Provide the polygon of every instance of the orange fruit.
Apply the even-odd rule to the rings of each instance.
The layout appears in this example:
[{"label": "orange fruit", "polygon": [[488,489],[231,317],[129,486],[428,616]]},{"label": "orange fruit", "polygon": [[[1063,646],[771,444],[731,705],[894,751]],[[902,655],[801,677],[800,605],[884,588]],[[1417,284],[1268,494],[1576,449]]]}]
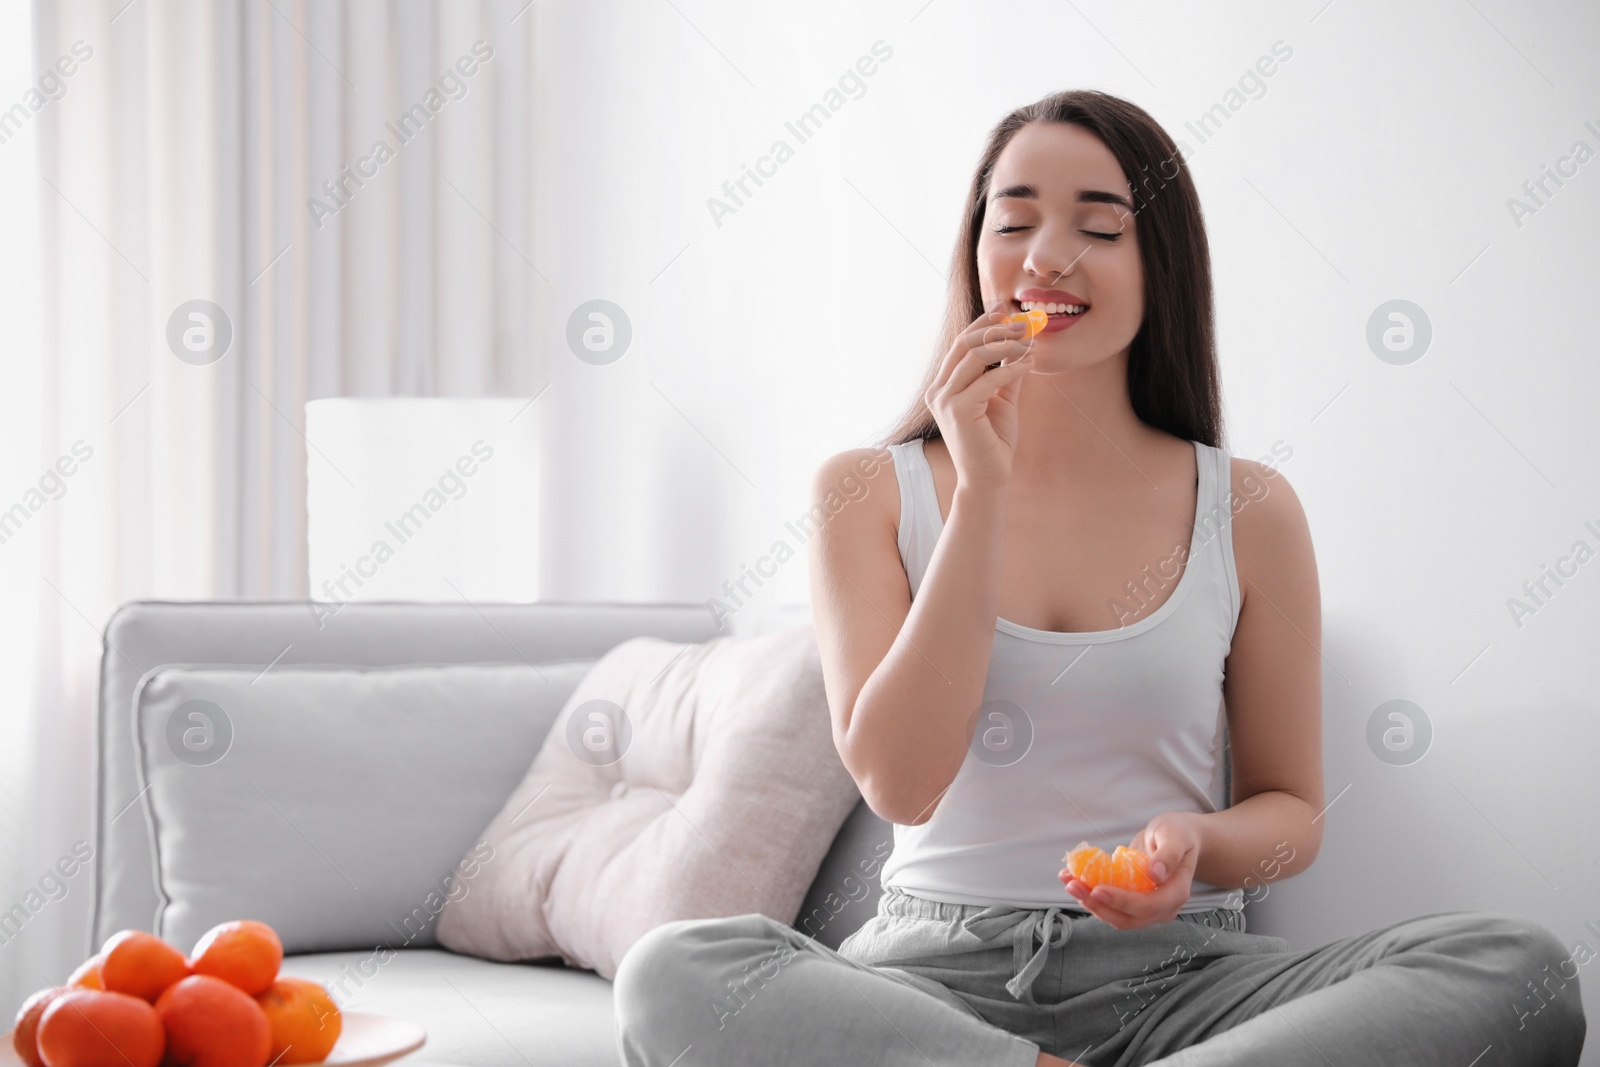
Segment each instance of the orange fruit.
[{"label": "orange fruit", "polygon": [[1072,875],[1093,888],[1103,884],[1139,892],[1149,892],[1158,886],[1147,874],[1148,858],[1144,853],[1126,846],[1118,846],[1113,855],[1108,855],[1102,850],[1084,841],[1064,855],[1063,861]]},{"label": "orange fruit", "polygon": [[129,929],[111,935],[100,951],[99,977],[105,991],[133,995],[153,1003],[166,988],[190,973],[188,961],[180,951],[155,935],[142,931]]},{"label": "orange fruit", "polygon": [[44,1012],[55,999],[71,991],[70,987],[58,986],[40,990],[31,995],[19,1009],[12,1035],[13,1046],[19,1058],[30,1067],[45,1067],[37,1048],[36,1037],[40,1019]]},{"label": "orange fruit", "polygon": [[1035,309],[1025,312],[1015,313],[1007,316],[1006,322],[1026,321],[1028,328],[1022,339],[1030,339],[1042,331],[1048,323],[1048,313],[1040,309]]},{"label": "orange fruit", "polygon": [[1088,881],[1086,874],[1088,861],[1097,854],[1103,856],[1104,852],[1086,841],[1082,841],[1063,857],[1062,861],[1073,876],[1081,880]]},{"label": "orange fruit", "polygon": [[271,1029],[271,1045],[268,1058],[275,1064],[300,1064],[321,1062],[330,1053],[341,1032],[342,1021],[339,1009],[323,986],[315,981],[286,976],[277,978],[269,989],[255,998],[266,1013]]},{"label": "orange fruit", "polygon": [[37,1031],[37,1050],[48,1067],[103,1067],[114,1064],[124,1067],[156,1067],[161,1063],[165,1042],[162,1022],[148,1000],[122,993],[81,989],[73,989],[54,999],[42,1014]]},{"label": "orange fruit", "polygon": [[100,990],[105,990],[100,970],[102,961],[98,954],[91,957],[78,967],[69,977],[66,984],[70,986]]},{"label": "orange fruit", "polygon": [[222,923],[208,931],[196,944],[191,955],[193,973],[215,977],[228,982],[253,997],[267,990],[276,978],[283,955],[281,940],[271,926],[263,922],[245,919]]},{"label": "orange fruit", "polygon": [[1111,872],[1110,857],[1100,850],[1096,848],[1094,854],[1087,857],[1084,866],[1084,873],[1080,876],[1092,887],[1108,882]]},{"label": "orange fruit", "polygon": [[155,1010],[166,1031],[166,1049],[162,1067],[265,1067],[272,1032],[265,1012],[255,1000],[230,983],[208,975],[191,975],[170,986],[155,1003]]},{"label": "orange fruit", "polygon": [[1115,886],[1137,892],[1147,892],[1156,888],[1157,884],[1148,874],[1148,857],[1143,853],[1127,846],[1119,845],[1110,859],[1112,871],[1110,883]]}]

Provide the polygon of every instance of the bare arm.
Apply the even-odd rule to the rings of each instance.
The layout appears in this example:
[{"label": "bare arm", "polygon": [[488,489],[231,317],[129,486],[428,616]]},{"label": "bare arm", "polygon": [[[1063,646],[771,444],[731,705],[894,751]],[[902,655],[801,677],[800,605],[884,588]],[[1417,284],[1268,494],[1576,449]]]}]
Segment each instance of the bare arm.
[{"label": "bare arm", "polygon": [[989,664],[997,612],[1006,486],[959,489],[914,603],[897,545],[899,491],[890,453],[857,448],[832,457],[819,468],[812,499],[824,507],[854,475],[867,491],[832,514],[809,543],[812,602],[837,750],[873,810],[887,820],[909,826],[925,822],[962,765],[975,725]]},{"label": "bare arm", "polygon": [[1233,520],[1242,599],[1240,616],[1227,662],[1224,686],[1233,765],[1232,807],[1197,817],[1202,840],[1195,877],[1212,885],[1249,888],[1302,871],[1313,861],[1321,846],[1323,805],[1320,594],[1312,542],[1305,514],[1286,478],[1252,462],[1235,459],[1234,493],[1242,502]]},{"label": "bare arm", "polygon": [[[989,664],[998,606],[1006,498],[1018,429],[1016,401],[1022,375],[1032,367],[1027,341],[1033,329],[1018,322],[1003,326],[1003,308],[983,314],[952,343],[923,394],[958,472],[952,507],[913,605],[896,538],[900,509],[898,485],[890,453],[855,450],[830,458],[817,472],[813,498],[831,518],[808,544],[813,607],[837,749],[869,804],[883,818],[908,826],[926,822],[959,770],[975,726]],[[842,509],[827,505],[856,470],[868,478],[865,493]]]}]

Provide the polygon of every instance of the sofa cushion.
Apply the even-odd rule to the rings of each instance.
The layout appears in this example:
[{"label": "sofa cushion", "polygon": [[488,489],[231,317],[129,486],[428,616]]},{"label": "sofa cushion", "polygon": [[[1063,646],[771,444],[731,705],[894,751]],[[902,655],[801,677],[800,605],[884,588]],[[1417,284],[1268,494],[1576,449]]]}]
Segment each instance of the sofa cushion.
[{"label": "sofa cushion", "polygon": [[809,624],[757,637],[722,636],[694,645],[643,637],[623,642],[602,657],[574,691],[520,785],[481,836],[497,856],[476,879],[471,893],[446,903],[436,930],[442,946],[495,960],[560,959],[611,978],[623,954],[642,934],[667,921],[758,912],[791,924],[840,826],[860,798],[834,747],[815,634]]},{"label": "sofa cushion", "polygon": [[420,1024],[427,1032],[426,1044],[400,1064],[470,1064],[476,1067],[615,1067],[619,1062],[611,983],[590,972],[552,964],[511,964],[491,962],[435,949],[388,950],[381,947],[364,951],[291,956],[284,959],[282,973],[323,983],[340,1009],[394,1016]]},{"label": "sofa cushion", "polygon": [[506,801],[564,703],[594,660],[564,662],[400,667],[164,667],[148,675],[135,694],[134,713],[142,802],[151,827],[158,905],[151,929],[185,950],[216,922],[254,917],[274,925],[288,952],[435,945],[434,921],[449,897],[470,893],[473,881],[496,857],[474,836]]}]

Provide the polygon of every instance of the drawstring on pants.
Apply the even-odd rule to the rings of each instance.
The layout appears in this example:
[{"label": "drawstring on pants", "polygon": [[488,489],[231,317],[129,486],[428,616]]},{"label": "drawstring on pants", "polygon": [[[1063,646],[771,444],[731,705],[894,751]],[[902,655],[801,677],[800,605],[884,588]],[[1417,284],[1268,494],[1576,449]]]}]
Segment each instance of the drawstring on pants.
[{"label": "drawstring on pants", "polygon": [[[985,941],[1007,932],[1012,938],[1014,975],[1006,984],[1007,991],[1022,1004],[1036,1005],[1032,985],[1044,968],[1050,949],[1061,949],[1071,937],[1072,917],[1063,913],[1061,908],[1053,906],[1047,909],[1019,910],[1002,906],[986,908],[961,921],[964,930]],[[1032,946],[1036,936],[1041,941],[1036,951]]]}]

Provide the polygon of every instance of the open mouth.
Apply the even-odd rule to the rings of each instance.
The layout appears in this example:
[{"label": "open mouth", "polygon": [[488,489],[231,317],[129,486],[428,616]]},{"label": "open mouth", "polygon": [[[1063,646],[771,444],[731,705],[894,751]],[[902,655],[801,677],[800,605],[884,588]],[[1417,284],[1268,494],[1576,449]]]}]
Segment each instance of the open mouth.
[{"label": "open mouth", "polygon": [[[1023,312],[1044,311],[1048,317],[1045,324],[1038,335],[1053,334],[1075,327],[1077,323],[1089,310],[1090,305],[1083,303],[1073,303],[1039,300],[1021,300],[1013,299],[1012,305]],[[1052,296],[1076,296],[1076,294],[1051,292],[1046,294]]]},{"label": "open mouth", "polygon": [[1085,304],[1074,305],[1070,304],[1036,301],[1013,301],[1014,305],[1021,311],[1027,311],[1037,309],[1046,311],[1052,318],[1074,318],[1086,312],[1090,307]]}]

